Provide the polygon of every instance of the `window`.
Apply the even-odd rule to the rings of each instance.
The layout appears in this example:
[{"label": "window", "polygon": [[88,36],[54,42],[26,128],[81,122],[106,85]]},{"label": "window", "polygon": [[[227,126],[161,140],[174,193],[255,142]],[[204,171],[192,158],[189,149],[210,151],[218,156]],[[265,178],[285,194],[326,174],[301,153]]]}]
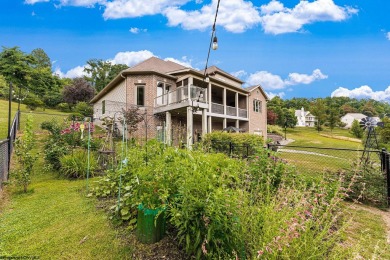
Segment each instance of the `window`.
[{"label": "window", "polygon": [[143,86],[137,86],[136,100],[136,104],[139,106],[144,106],[145,104],[145,87]]},{"label": "window", "polygon": [[262,101],[256,99],[254,100],[253,101],[253,111],[258,113],[260,112],[261,114],[262,110]]},{"label": "window", "polygon": [[105,100],[103,100],[102,103],[102,114],[105,114]]}]

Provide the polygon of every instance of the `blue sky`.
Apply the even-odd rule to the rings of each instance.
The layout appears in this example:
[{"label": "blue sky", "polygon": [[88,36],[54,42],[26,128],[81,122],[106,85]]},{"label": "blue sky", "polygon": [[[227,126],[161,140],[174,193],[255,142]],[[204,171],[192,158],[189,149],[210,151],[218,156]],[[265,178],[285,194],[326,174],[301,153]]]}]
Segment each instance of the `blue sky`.
[{"label": "blue sky", "polygon": [[[390,1],[382,0],[359,1],[343,0],[312,0],[308,1],[290,0],[221,0],[216,29],[219,43],[219,50],[211,52],[209,63],[237,76],[250,85],[261,84],[270,96],[279,95],[284,98],[301,97],[347,96],[359,98],[373,98],[377,100],[390,101],[390,20],[387,16],[390,9]],[[0,45],[7,47],[19,46],[23,52],[29,52],[35,48],[43,48],[52,59],[54,71],[60,75],[72,77],[80,76],[87,60],[94,58],[109,60],[115,63],[125,63],[130,66],[152,56],[175,61],[199,69],[204,69],[217,0],[51,0],[13,0],[4,2],[0,12]]]}]

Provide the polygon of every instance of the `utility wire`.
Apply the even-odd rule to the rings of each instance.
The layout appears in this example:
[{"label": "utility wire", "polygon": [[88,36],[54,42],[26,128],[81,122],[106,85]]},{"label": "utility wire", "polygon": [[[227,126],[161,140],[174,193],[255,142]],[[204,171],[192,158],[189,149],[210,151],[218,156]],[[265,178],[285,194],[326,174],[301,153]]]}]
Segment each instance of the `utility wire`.
[{"label": "utility wire", "polygon": [[204,79],[206,76],[207,69],[210,53],[210,51],[212,46],[213,40],[215,33],[215,29],[218,13],[220,2],[220,0],[218,0],[217,7],[215,15],[215,17],[212,29],[212,33],[209,46],[208,53],[206,61],[206,63],[204,71]]}]

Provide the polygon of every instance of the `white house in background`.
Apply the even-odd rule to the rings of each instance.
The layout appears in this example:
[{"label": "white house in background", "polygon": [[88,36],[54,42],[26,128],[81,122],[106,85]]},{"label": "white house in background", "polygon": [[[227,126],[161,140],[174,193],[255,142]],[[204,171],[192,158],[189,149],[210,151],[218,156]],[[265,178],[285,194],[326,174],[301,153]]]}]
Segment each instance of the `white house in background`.
[{"label": "white house in background", "polygon": [[346,124],[345,128],[351,128],[353,121],[356,120],[359,122],[364,118],[367,117],[367,116],[361,113],[347,113],[346,115],[342,116],[340,120],[344,123]]},{"label": "white house in background", "polygon": [[302,106],[301,110],[295,110],[295,115],[297,118],[297,125],[295,126],[304,127],[314,127],[315,125],[316,119],[317,118],[308,111],[305,111],[303,107]]}]

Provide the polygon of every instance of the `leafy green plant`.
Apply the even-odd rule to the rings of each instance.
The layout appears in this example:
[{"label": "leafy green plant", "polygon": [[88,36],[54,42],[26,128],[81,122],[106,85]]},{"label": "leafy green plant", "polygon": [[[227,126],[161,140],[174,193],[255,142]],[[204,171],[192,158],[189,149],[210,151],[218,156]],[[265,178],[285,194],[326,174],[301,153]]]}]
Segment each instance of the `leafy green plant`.
[{"label": "leafy green plant", "polygon": [[23,187],[24,192],[27,192],[27,188],[31,181],[30,177],[33,171],[33,167],[37,157],[35,153],[32,151],[34,147],[34,135],[32,130],[32,126],[33,122],[31,116],[28,115],[25,128],[23,135],[17,138],[15,142],[15,154],[17,158],[18,166],[16,171],[15,176],[17,183]]},{"label": "leafy green plant", "polygon": [[267,125],[267,132],[270,133],[276,134],[281,136],[285,135],[284,134],[282,127],[281,127],[277,125]]},{"label": "leafy green plant", "polygon": [[83,116],[92,116],[93,114],[93,107],[87,103],[85,102],[78,102],[73,110],[77,113],[81,114]]},{"label": "leafy green plant", "polygon": [[88,159],[88,152],[81,150],[74,150],[72,154],[65,155],[60,158],[61,167],[60,169],[60,173],[69,178],[87,178],[88,160],[89,160],[89,174],[91,177],[94,176],[94,172],[97,168],[97,162],[92,154],[90,154],[90,158]]}]

